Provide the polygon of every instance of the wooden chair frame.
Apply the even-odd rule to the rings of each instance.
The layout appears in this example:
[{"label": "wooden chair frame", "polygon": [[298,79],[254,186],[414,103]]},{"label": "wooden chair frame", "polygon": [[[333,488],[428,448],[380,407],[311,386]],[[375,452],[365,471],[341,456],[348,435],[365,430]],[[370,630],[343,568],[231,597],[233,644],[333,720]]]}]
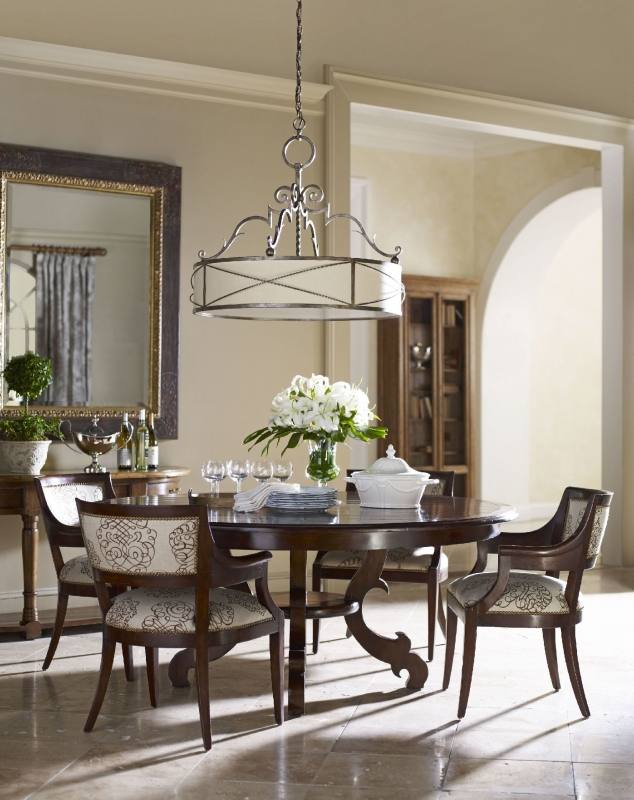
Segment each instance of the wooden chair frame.
[{"label": "wooden chair frame", "polygon": [[[195,588],[195,633],[164,633],[127,631],[104,624],[102,656],[98,684],[84,730],[92,730],[102,705],[110,676],[116,642],[145,647],[150,699],[153,706],[158,704],[158,648],[194,648],[195,655],[199,710],[204,748],[208,751],[212,747],[209,696],[208,648],[228,646],[269,634],[270,660],[275,719],[279,725],[284,721],[284,616],[271,597],[267,581],[268,563],[273,554],[265,551],[243,556],[234,556],[216,546],[208,520],[208,508],[201,506],[183,505],[128,507],[121,505],[76,501],[80,514],[150,519],[175,518],[198,518],[197,572],[193,575],[150,575],[107,572],[93,567],[97,595],[104,619],[113,601],[106,584],[117,587]],[[245,583],[254,579],[257,599],[272,614],[272,619],[241,629],[229,629],[213,632],[208,631],[210,589]]]},{"label": "wooden chair frame", "polygon": [[[58,580],[58,598],[55,621],[49,646],[42,667],[43,671],[48,669],[56,652],[63,629],[69,596],[98,597],[94,584],[76,583],[60,580],[60,573],[65,564],[65,560],[60,548],[81,548],[85,553],[85,548],[80,526],[70,526],[63,523],[53,515],[46,498],[46,490],[51,487],[81,484],[102,487],[104,500],[116,497],[110,474],[106,473],[91,474],[81,473],[58,476],[37,477],[33,480]],[[133,680],[133,665],[131,648],[124,646],[123,651],[125,671],[128,680]]]},{"label": "wooden chair frame", "polygon": [[[383,568],[379,587],[389,594],[389,582],[415,583],[427,585],[428,616],[428,661],[432,661],[434,656],[436,617],[437,616],[443,635],[447,636],[447,627],[442,598],[439,585],[448,579],[448,571],[440,567],[442,547],[434,547],[432,558],[429,569],[425,571]],[[312,591],[321,591],[322,579],[334,579],[351,580],[359,567],[331,566],[324,566],[322,561],[327,552],[322,550],[317,553],[312,569]],[[430,471],[430,477],[438,479],[443,485],[442,496],[453,496],[455,471]],[[313,621],[313,654],[318,652],[320,629],[320,619],[316,617]],[[347,484],[347,492],[353,493],[357,491],[352,484]]]},{"label": "wooden chair frame", "polygon": [[[599,507],[609,507],[614,493],[567,486],[553,518],[541,528],[531,532],[505,533],[489,541],[478,543],[478,557],[470,574],[484,572],[489,553],[498,552],[498,569],[494,584],[481,600],[473,606],[465,608],[448,591],[448,609],[447,642],[443,686],[443,690],[447,689],[450,682],[455,646],[457,618],[461,618],[465,625],[464,651],[458,713],[459,719],[465,716],[471,685],[478,627],[541,628],[549,673],[555,692],[560,689],[556,649],[556,629],[560,628],[566,665],[576,699],[583,717],[591,716],[582,682],[576,644],[575,626],[582,620],[582,609],[577,607],[583,573],[587,569],[594,567],[598,556],[588,558],[587,553],[596,512]],[[543,572],[558,579],[561,571],[568,571],[564,595],[570,612],[558,614],[520,613],[514,614],[489,611],[504,593],[513,569]],[[564,539],[565,522],[570,499],[582,499],[588,503],[578,527],[572,535]]]}]

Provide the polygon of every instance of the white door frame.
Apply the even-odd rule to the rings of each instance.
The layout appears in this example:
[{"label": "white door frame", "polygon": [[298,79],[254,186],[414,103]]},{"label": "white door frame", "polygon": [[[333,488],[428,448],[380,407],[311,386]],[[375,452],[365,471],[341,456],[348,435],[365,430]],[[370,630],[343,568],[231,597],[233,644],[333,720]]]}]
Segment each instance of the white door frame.
[{"label": "white door frame", "polygon": [[[326,96],[326,185],[330,203],[338,210],[349,209],[351,166],[351,104],[356,103],[414,112],[485,132],[594,149],[601,152],[603,197],[603,356],[602,471],[604,486],[615,491],[608,534],[604,548],[604,562],[612,564],[634,564],[634,493],[624,496],[622,487],[634,484],[634,411],[634,373],[631,356],[624,363],[623,352],[634,355],[634,315],[623,315],[623,297],[634,297],[634,125],[630,120],[568,108],[492,95],[396,81],[327,66],[325,80],[333,88]],[[324,355],[326,374],[343,378],[349,370],[349,329],[346,323],[326,323],[325,328]],[[349,231],[344,226],[326,228],[328,252],[345,252],[349,247]],[[384,241],[390,231],[381,231],[376,233]]]}]

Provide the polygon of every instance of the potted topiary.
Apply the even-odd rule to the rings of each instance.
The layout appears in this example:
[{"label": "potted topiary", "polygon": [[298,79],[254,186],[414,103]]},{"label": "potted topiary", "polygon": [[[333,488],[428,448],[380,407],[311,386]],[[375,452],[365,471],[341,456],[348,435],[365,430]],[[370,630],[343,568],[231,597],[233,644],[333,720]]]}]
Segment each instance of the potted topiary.
[{"label": "potted topiary", "polygon": [[46,460],[51,437],[60,437],[59,419],[48,418],[30,412],[29,403],[39,397],[52,381],[52,364],[50,359],[28,351],[24,355],[12,357],[7,364],[3,373],[8,389],[21,397],[23,406],[20,415],[0,419],[0,471],[21,474],[40,474]]}]

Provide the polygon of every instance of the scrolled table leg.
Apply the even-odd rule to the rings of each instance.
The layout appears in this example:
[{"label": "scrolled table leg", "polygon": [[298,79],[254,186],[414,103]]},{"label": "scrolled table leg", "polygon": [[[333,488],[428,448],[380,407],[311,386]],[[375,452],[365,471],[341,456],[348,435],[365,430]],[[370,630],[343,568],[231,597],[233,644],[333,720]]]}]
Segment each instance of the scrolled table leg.
[{"label": "scrolled table leg", "polygon": [[411,651],[411,640],[402,632],[396,632],[396,638],[392,639],[376,633],[367,626],[363,616],[363,602],[369,590],[382,584],[381,574],[385,563],[386,551],[367,551],[361,565],[350,582],[346,594],[346,601],[358,601],[359,610],[345,618],[347,625],[353,636],[366,651],[377,659],[389,664],[394,674],[399,676],[404,668],[408,673],[407,687],[413,689],[422,689],[428,677],[428,667],[424,660]]},{"label": "scrolled table leg", "polygon": [[[195,667],[195,651],[189,648],[180,651],[174,655],[169,664],[168,669],[168,675],[173,687],[178,688],[188,688],[190,684],[188,677],[189,670]],[[213,646],[208,648],[208,659],[210,662],[218,659],[234,648],[235,644],[221,646]]]}]

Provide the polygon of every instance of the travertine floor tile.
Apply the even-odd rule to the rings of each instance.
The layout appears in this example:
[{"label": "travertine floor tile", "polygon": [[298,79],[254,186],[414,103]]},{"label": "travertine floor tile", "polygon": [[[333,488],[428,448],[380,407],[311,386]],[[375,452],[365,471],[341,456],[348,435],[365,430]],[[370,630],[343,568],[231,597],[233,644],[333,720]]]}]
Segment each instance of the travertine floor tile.
[{"label": "travertine floor tile", "polygon": [[[308,656],[307,715],[278,726],[274,724],[266,643],[248,641],[211,666],[211,709],[214,746],[208,755],[202,749],[195,688],[173,689],[166,668],[174,650],[160,651],[160,706],[150,707],[142,648],[135,648],[135,682],[126,682],[119,652],[102,712],[92,733],[82,731],[97,681],[101,634],[93,632],[64,636],[49,672],[40,672],[48,641],[0,641],[0,800],[102,800],[175,799],[188,800],[406,800],[560,800],[577,796],[578,800],[634,800],[634,695],[631,689],[634,666],[634,639],[618,633],[618,619],[634,608],[634,570],[600,570],[585,577],[586,613],[578,634],[581,668],[593,716],[581,720],[558,648],[562,690],[555,694],[550,687],[540,632],[486,629],[479,634],[472,694],[465,719],[456,720],[463,634],[460,626],[450,690],[441,692],[445,640],[438,631],[436,655],[425,690],[410,692],[388,666],[368,656],[354,640],[345,639],[345,623],[339,618],[324,623],[319,654]],[[374,592],[369,601],[369,620],[386,635],[405,629],[419,654],[426,657],[426,609],[420,587],[394,586],[389,598]]]}]

